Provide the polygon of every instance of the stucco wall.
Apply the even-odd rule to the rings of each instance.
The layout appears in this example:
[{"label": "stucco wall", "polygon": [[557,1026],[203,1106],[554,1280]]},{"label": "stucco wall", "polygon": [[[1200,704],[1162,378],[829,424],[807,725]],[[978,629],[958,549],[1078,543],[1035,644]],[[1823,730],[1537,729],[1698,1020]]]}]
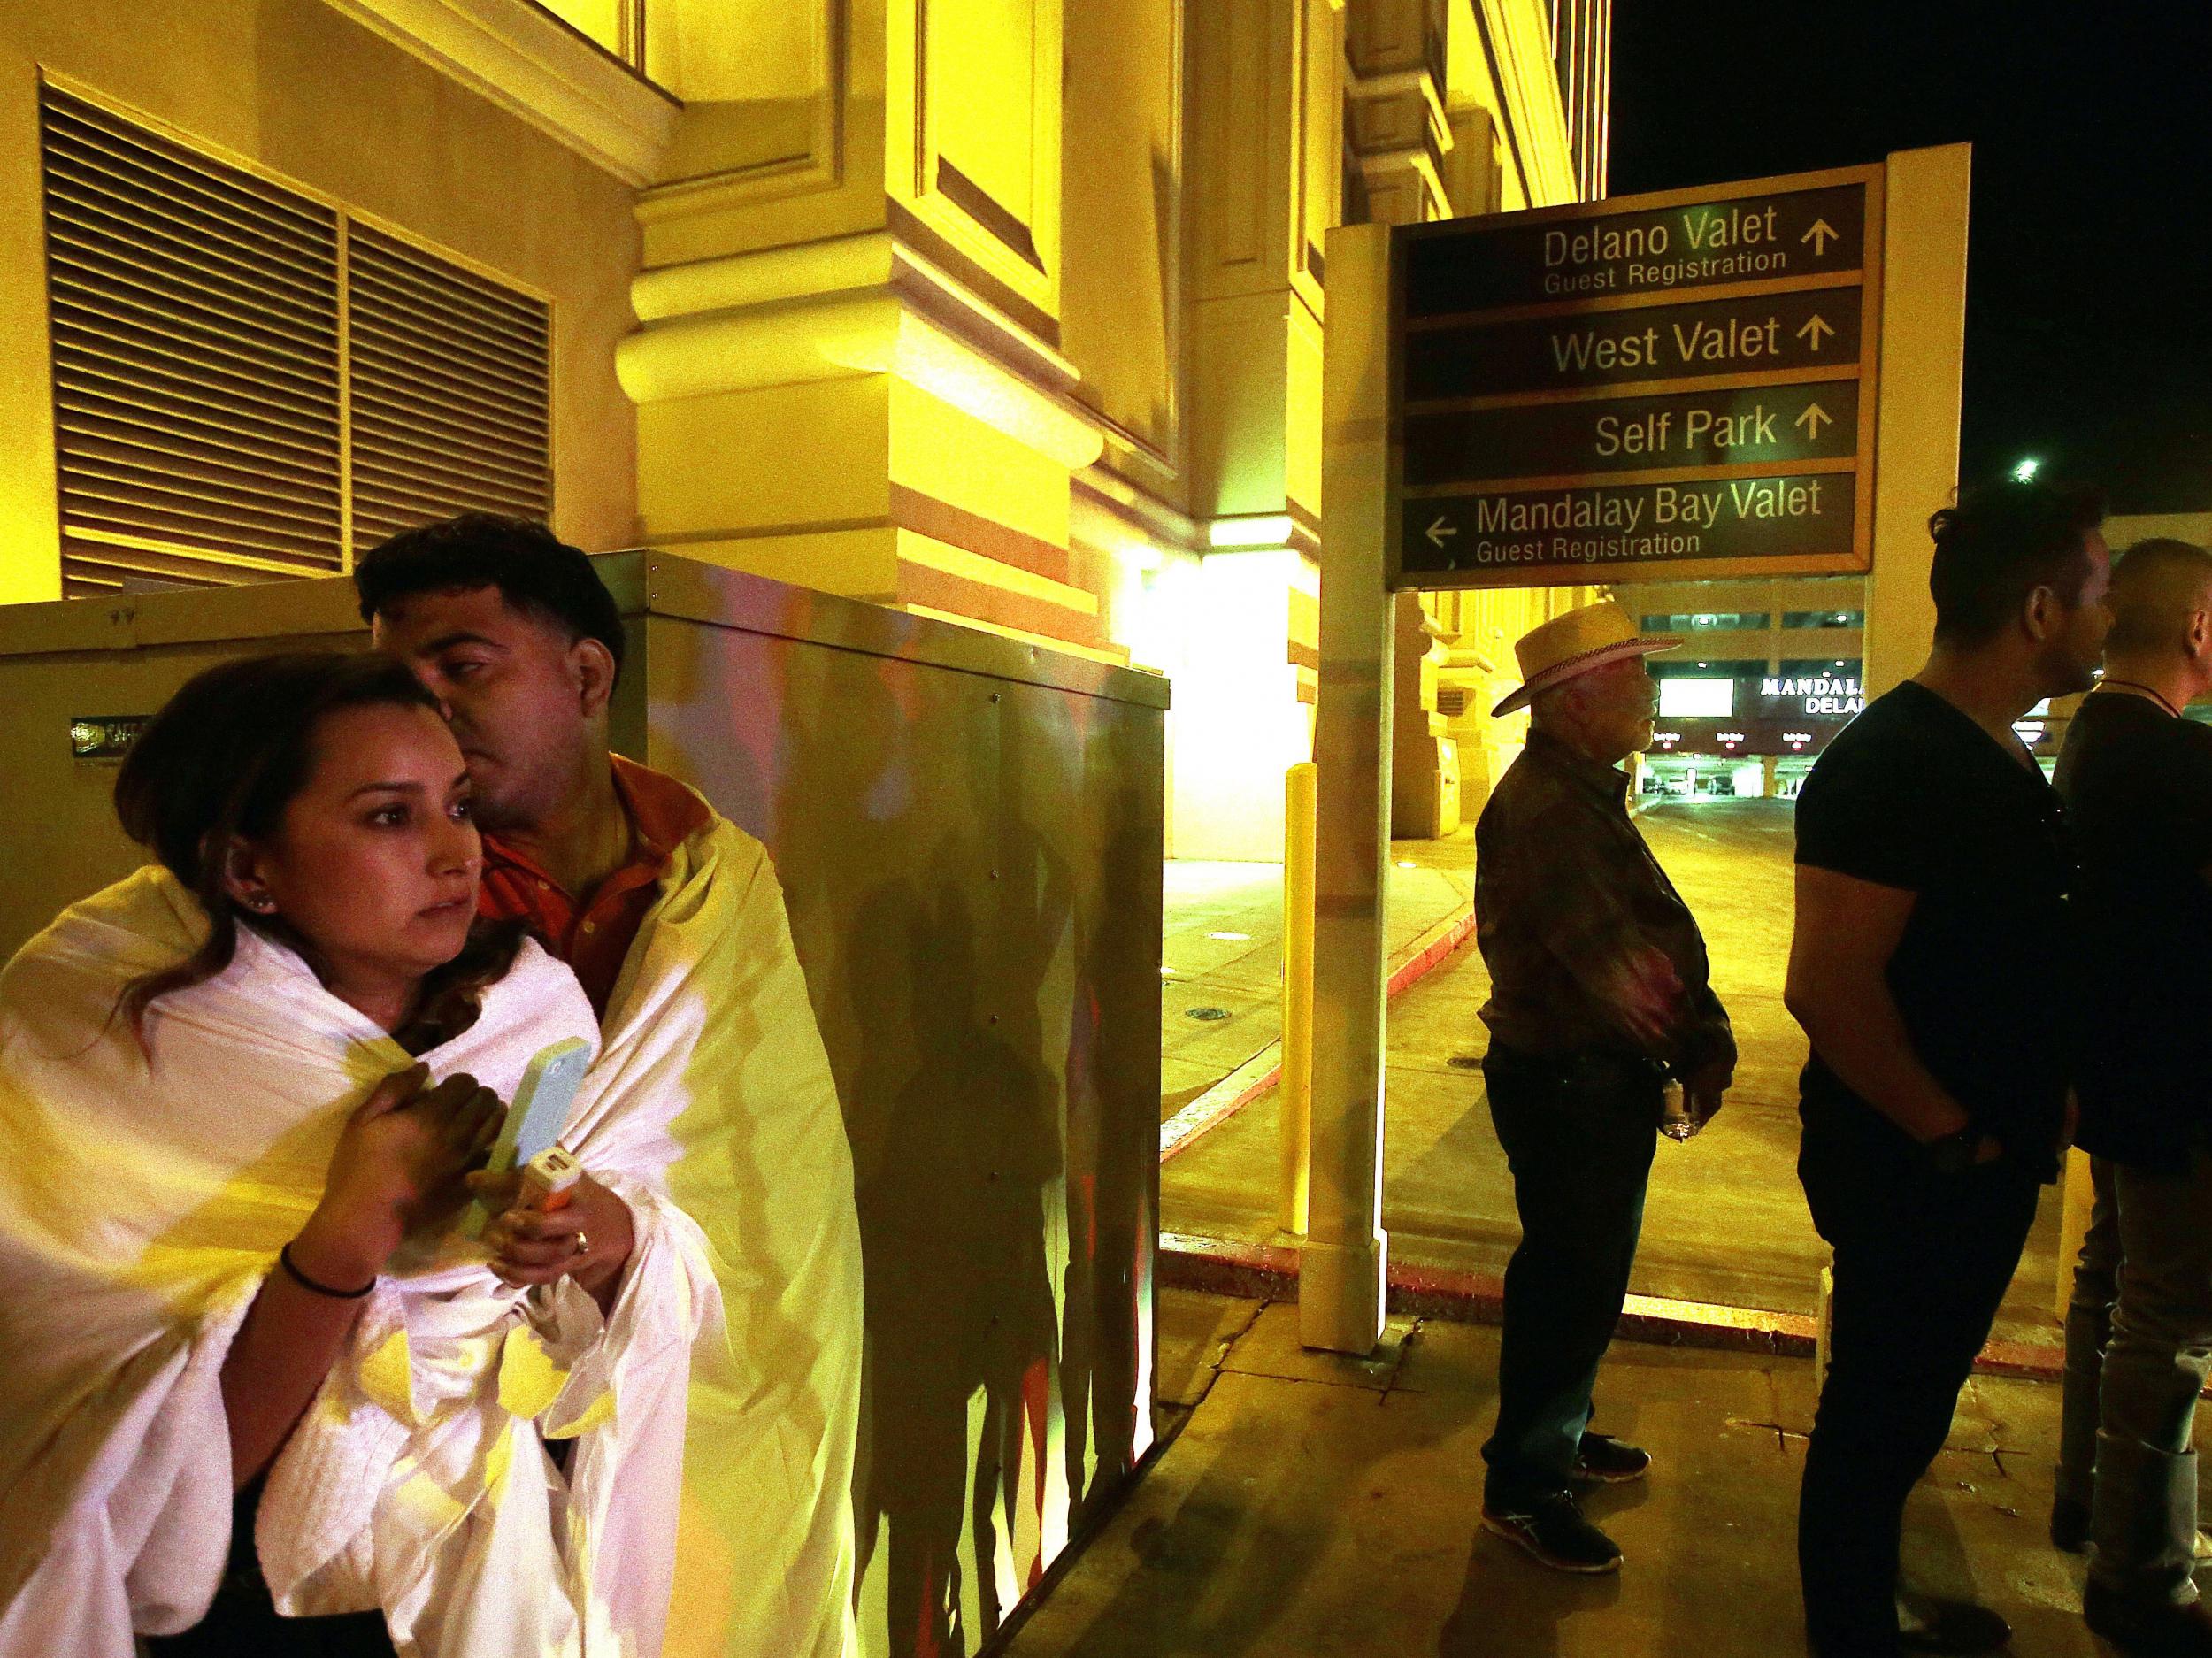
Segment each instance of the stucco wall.
[{"label": "stucco wall", "polygon": [[594,550],[628,543],[635,534],[635,417],[613,373],[613,344],[631,326],[627,284],[637,263],[638,235],[627,187],[557,142],[314,0],[9,0],[0,10],[0,603],[51,598],[60,592],[42,228],[37,90],[42,69],[211,143],[554,297],[555,523],[565,535]]}]

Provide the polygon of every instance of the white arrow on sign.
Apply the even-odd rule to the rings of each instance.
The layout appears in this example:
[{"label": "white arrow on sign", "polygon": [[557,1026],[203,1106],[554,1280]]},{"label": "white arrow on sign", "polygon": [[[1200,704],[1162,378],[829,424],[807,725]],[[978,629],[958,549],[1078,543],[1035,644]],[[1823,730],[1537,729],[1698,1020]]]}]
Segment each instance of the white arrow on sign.
[{"label": "white arrow on sign", "polygon": [[1825,223],[1824,219],[1816,219],[1813,225],[1800,240],[1813,242],[1816,257],[1824,255],[1829,239],[1839,237],[1839,234]]},{"label": "white arrow on sign", "polygon": [[1809,349],[1817,352],[1825,338],[1835,334],[1835,329],[1816,312],[1796,332],[1799,337],[1807,341]]},{"label": "white arrow on sign", "polygon": [[1432,544],[1440,549],[1445,547],[1447,538],[1455,535],[1458,532],[1457,526],[1448,524],[1446,518],[1440,514],[1426,529],[1425,535]]},{"label": "white arrow on sign", "polygon": [[1809,405],[1793,423],[1806,428],[1809,438],[1816,440],[1823,426],[1833,419],[1816,403]]}]

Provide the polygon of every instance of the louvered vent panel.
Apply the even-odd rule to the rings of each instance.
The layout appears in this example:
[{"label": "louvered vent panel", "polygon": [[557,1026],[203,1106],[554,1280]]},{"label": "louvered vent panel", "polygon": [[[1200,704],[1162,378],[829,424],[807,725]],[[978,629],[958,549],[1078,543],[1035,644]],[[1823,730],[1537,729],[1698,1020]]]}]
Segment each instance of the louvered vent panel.
[{"label": "louvered vent panel", "polygon": [[65,591],[73,595],[113,591],[127,582],[214,584],[338,571],[342,564],[338,317],[338,222],[334,211],[49,86],[42,89],[46,224]]},{"label": "louvered vent panel", "polygon": [[354,541],[357,554],[401,529],[470,509],[543,519],[550,511],[548,425],[549,342],[547,307],[405,243],[357,225],[351,229],[349,255]]}]

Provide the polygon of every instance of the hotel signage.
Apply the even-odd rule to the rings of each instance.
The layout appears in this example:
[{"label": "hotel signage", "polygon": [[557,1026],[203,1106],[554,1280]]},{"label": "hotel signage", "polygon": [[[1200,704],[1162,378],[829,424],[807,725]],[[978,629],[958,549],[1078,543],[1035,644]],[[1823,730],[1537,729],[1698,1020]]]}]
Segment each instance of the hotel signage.
[{"label": "hotel signage", "polygon": [[1759,681],[1759,696],[1770,718],[1793,715],[1848,718],[1861,711],[1864,702],[1858,677],[1840,672],[1837,674],[1763,679]]},{"label": "hotel signage", "polygon": [[[1745,758],[1763,756],[1816,756],[1864,704],[1857,664],[1827,672],[1812,673],[1714,675],[1712,679],[1729,689],[1710,700],[1712,711],[1686,716],[1667,713],[1666,687],[1680,679],[1662,680],[1663,704],[1650,753],[1701,754]],[[1682,680],[1700,678],[1684,673]]]},{"label": "hotel signage", "polygon": [[1870,562],[1883,169],[1875,166],[1399,228],[1393,232],[1392,538],[1389,578],[1393,587],[1459,587],[1865,571]]}]

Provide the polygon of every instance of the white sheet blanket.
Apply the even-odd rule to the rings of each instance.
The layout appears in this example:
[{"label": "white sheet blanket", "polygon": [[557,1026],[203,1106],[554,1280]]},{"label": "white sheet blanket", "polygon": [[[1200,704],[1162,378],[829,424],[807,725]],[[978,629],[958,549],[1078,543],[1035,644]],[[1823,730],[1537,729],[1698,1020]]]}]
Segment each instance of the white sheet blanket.
[{"label": "white sheet blanket", "polygon": [[[219,1379],[225,1353],[278,1251],[312,1210],[345,1117],[379,1078],[412,1062],[361,1015],[328,994],[293,953],[250,933],[223,975],[157,1002],[149,1021],[151,1063],[113,1008],[128,981],[189,951],[204,925],[191,897],[165,873],[148,869],[69,910],[0,974],[0,1658],[130,1658],[133,1632],[170,1633],[196,1622],[213,1594],[228,1547],[231,1470]],[[256,1531],[262,1566],[282,1611],[310,1614],[382,1608],[399,1651],[428,1658],[649,1658],[659,1651],[674,1553],[690,1347],[720,1333],[719,1297],[703,1233],[665,1194],[672,1122],[687,1101],[650,1070],[628,1067],[618,1089],[595,1071],[561,1141],[632,1205],[638,1245],[610,1316],[572,1283],[528,1294],[501,1285],[458,1235],[411,1240],[365,1308],[350,1344],[270,1473]],[[437,1078],[465,1071],[510,1097],[532,1055],[561,1037],[598,1038],[591,1010],[567,970],[529,944],[466,1033],[424,1057]],[[577,1439],[570,1483],[545,1454],[546,1437]]]}]

